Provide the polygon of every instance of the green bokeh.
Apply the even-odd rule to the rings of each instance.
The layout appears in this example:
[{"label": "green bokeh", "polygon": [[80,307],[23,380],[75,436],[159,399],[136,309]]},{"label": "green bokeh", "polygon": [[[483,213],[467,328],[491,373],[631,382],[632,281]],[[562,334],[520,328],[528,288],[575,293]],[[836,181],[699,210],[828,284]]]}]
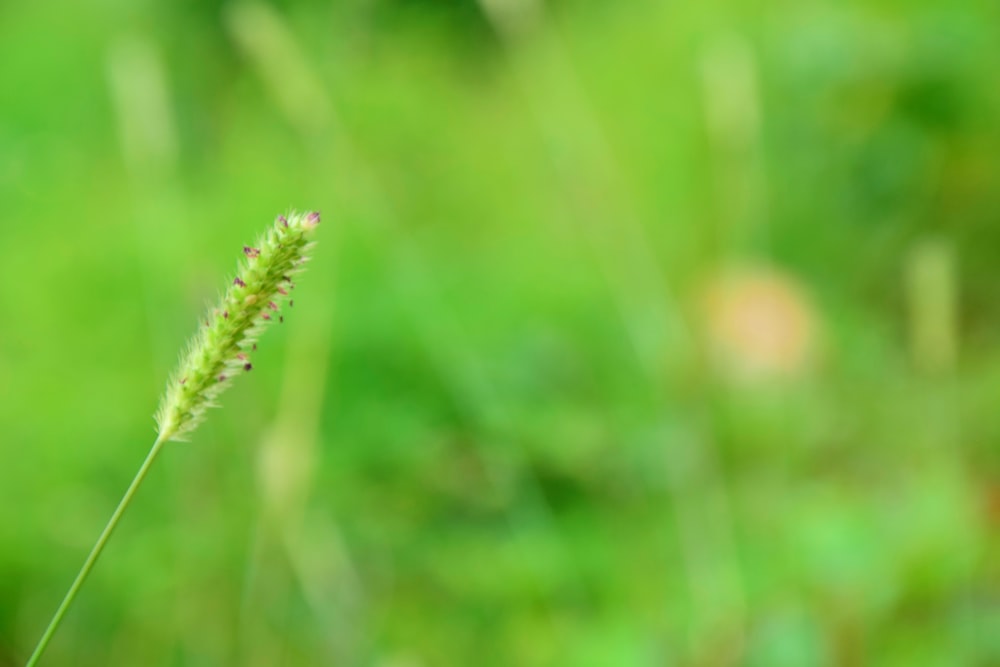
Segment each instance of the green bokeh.
[{"label": "green bokeh", "polygon": [[989,2],[627,2],[511,0],[175,3],[59,0],[0,4],[0,660],[22,664],[155,436],[151,415],[179,351],[234,266],[241,247],[288,207],[323,211],[319,246],[282,325],[267,332],[253,367],[190,442],[167,447],[45,656],[51,665],[570,665],[1000,665],[1000,281],[1000,11]]}]

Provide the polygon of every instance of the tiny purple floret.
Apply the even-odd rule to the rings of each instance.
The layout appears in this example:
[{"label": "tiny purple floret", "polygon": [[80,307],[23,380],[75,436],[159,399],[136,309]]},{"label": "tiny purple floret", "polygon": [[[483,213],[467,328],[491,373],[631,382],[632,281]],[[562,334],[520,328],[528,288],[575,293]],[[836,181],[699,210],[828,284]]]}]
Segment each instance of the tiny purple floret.
[{"label": "tiny purple floret", "polygon": [[307,214],[306,221],[310,226],[314,227],[318,225],[320,221],[320,213],[316,211]]},{"label": "tiny purple floret", "polygon": [[289,225],[288,222],[285,216],[283,215],[279,215],[278,217],[278,221],[282,223],[286,229]]},{"label": "tiny purple floret", "polygon": [[252,370],[252,364],[248,362],[244,365],[244,369],[245,371],[249,371]]},{"label": "tiny purple floret", "polygon": [[246,287],[246,286],[245,282],[241,279],[242,278],[236,277],[233,282],[234,285],[238,285],[240,287]]},{"label": "tiny purple floret", "polygon": [[243,251],[246,256],[251,259],[256,258],[261,254],[259,249],[247,246],[243,246]]}]

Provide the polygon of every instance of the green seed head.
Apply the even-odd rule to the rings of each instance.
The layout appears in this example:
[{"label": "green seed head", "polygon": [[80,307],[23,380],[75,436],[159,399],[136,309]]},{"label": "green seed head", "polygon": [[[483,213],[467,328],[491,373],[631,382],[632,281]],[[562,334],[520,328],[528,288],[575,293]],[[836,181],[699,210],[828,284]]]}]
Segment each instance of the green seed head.
[{"label": "green seed head", "polygon": [[182,357],[179,368],[169,382],[156,416],[160,440],[182,440],[203,421],[208,408],[217,406],[216,399],[230,384],[233,378],[252,369],[251,353],[256,350],[256,340],[267,325],[275,320],[282,321],[281,303],[293,304],[288,295],[294,287],[292,277],[302,271],[313,243],[311,238],[320,220],[319,213],[293,214],[278,217],[272,228],[258,240],[256,247],[246,246],[236,275],[217,308],[209,312]]}]

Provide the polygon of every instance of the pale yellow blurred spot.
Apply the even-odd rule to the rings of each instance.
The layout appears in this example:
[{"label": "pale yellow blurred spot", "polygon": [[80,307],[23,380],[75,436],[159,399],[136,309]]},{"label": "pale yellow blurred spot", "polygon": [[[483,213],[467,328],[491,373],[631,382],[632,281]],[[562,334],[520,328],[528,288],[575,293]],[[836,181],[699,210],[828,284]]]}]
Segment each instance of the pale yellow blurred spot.
[{"label": "pale yellow blurred spot", "polygon": [[910,348],[914,362],[921,371],[928,373],[944,373],[954,369],[958,355],[959,341],[959,298],[957,257],[953,246],[944,239],[926,238],[914,243],[905,257],[904,270],[904,284],[908,310]]},{"label": "pale yellow blurred spot", "polygon": [[704,293],[704,331],[711,356],[721,372],[731,379],[751,381],[790,378],[802,375],[812,364],[816,357],[819,322],[815,307],[798,280],[792,276],[768,267],[750,267],[726,272],[711,279]]}]

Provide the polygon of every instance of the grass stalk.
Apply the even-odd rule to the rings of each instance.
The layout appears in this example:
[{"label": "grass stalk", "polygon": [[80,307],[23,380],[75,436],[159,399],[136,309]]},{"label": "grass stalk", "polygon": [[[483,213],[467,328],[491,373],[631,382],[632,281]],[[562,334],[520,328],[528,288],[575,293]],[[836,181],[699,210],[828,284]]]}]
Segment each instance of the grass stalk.
[{"label": "grass stalk", "polygon": [[78,593],[94,566],[113,532],[142,482],[146,477],[153,462],[166,440],[158,436],[146,457],[91,551],[39,641],[33,653],[26,664],[26,667],[33,667],[37,664]]},{"label": "grass stalk", "polygon": [[168,384],[156,415],[158,435],[149,452],[38,643],[26,667],[37,664],[93,567],[164,443],[173,440],[183,440],[205,419],[207,410],[217,406],[217,397],[230,386],[235,376],[252,370],[251,356],[257,349],[257,339],[269,323],[285,321],[279,303],[292,307],[291,291],[295,287],[291,277],[301,272],[314,243],[310,238],[321,220],[318,211],[302,214],[291,212],[286,216],[280,215],[254,246],[243,246],[244,258],[218,307],[208,313],[181,359],[180,365]]}]

